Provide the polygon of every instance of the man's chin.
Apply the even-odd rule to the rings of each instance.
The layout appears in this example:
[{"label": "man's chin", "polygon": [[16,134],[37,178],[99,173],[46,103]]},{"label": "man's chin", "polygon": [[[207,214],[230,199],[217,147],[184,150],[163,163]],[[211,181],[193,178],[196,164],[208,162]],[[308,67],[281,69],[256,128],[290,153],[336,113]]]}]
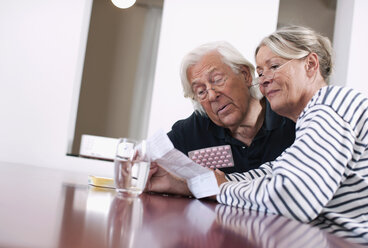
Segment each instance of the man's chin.
[{"label": "man's chin", "polygon": [[234,120],[234,118],[231,118],[228,116],[224,118],[221,118],[220,120],[222,124],[221,126],[225,128],[229,128],[233,127],[239,123],[238,121]]},{"label": "man's chin", "polygon": [[238,123],[242,122],[238,120],[241,118],[235,114],[237,113],[229,113],[231,114],[224,115],[210,116],[209,114],[210,119],[218,126],[225,128],[228,128],[233,127],[240,124]]}]

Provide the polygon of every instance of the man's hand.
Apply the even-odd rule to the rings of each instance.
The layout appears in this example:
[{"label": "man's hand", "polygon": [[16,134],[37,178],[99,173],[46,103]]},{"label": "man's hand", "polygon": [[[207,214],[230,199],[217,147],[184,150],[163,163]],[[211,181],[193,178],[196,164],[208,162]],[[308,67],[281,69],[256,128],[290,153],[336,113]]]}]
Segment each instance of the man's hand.
[{"label": "man's hand", "polygon": [[156,163],[152,162],[146,185],[145,192],[153,192],[184,195],[188,196],[192,195],[189,189],[185,180],[176,177],[165,170]]}]

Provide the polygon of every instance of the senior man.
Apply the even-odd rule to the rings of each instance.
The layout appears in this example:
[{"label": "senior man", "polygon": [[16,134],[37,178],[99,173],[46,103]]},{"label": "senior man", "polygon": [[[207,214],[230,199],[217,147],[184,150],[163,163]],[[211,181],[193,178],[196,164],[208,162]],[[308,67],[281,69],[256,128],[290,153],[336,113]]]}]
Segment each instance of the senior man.
[{"label": "senior man", "polygon": [[254,75],[254,66],[242,56],[243,55],[227,42],[215,42],[202,45],[189,52],[182,60],[181,79],[185,97],[191,98],[195,109],[194,113],[186,119],[175,123],[168,135],[176,148],[186,154],[190,151],[210,147],[230,144],[235,166],[220,169],[225,173],[242,172],[257,168],[264,163],[273,160],[295,141],[295,123],[288,119],[280,116],[272,111],[269,104],[260,92],[258,86],[252,86]]}]

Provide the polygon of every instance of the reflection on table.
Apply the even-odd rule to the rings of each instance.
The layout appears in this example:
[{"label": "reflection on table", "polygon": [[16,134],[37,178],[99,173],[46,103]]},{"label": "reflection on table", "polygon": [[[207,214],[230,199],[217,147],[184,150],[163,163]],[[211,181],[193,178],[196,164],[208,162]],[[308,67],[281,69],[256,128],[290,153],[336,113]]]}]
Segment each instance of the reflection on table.
[{"label": "reflection on table", "polygon": [[355,247],[351,243],[313,227],[283,217],[248,211],[218,204],[212,201],[200,200],[189,198],[149,194],[144,194],[136,198],[124,198],[116,194],[114,190],[87,186],[87,176],[78,174],[26,166],[14,165],[5,165],[0,163],[0,205],[2,209],[0,213],[0,247],[140,247],[275,247]]},{"label": "reflection on table", "polygon": [[[103,190],[90,187],[88,193],[86,211],[84,222],[84,235],[69,243],[64,247],[216,247],[309,247],[313,248],[320,247],[354,247],[348,242],[309,225],[300,223],[280,216],[264,214],[217,204],[214,202],[180,197],[149,194],[143,194],[137,198],[127,198],[121,197],[111,190]],[[64,226],[63,230],[70,230],[73,226]],[[65,219],[72,219],[72,216],[64,216]],[[59,240],[69,240],[63,238]]]}]

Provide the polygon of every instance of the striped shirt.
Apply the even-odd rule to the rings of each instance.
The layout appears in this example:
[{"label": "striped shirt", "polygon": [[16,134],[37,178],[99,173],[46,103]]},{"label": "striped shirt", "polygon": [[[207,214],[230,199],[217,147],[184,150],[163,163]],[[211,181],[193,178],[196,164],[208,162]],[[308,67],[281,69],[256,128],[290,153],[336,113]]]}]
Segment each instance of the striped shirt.
[{"label": "striped shirt", "polygon": [[221,185],[220,193],[217,197],[218,202],[229,205],[282,215],[303,222],[312,224],[355,242],[368,245],[368,153],[367,149],[368,141],[368,99],[356,91],[351,89],[335,86],[327,86],[320,89],[309,102],[300,115],[296,124],[296,139],[292,146],[287,149],[274,161],[264,164],[258,169],[243,173],[235,173],[227,175],[228,182]]}]

